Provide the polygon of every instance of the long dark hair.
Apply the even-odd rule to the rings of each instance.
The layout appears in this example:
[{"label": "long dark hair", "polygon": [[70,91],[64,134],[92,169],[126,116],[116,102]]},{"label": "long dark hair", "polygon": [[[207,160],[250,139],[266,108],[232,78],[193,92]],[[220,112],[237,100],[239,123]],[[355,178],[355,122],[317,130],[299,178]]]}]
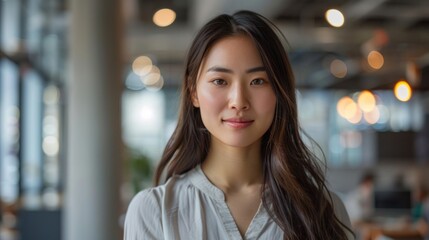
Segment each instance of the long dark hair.
[{"label": "long dark hair", "polygon": [[176,174],[185,173],[203,162],[207,155],[210,145],[210,134],[204,128],[198,108],[194,107],[192,103],[192,95],[196,88],[197,77],[201,62],[211,47],[219,40],[228,36],[244,34],[250,37],[254,42],[259,52],[277,99],[274,119],[270,128],[263,136],[262,143],[264,186],[262,202],[272,217],[284,232],[284,239],[347,239],[342,223],[335,216],[330,195],[325,183],[324,174],[316,158],[306,146],[300,136],[301,130],[298,123],[294,78],[287,54],[281,39],[285,39],[277,27],[264,17],[258,14],[248,11],[241,11],[231,15],[221,15],[208,22],[197,34],[191,46],[187,57],[185,74],[182,89],[178,124],[165,149],[155,175],[155,183],[159,185],[165,169],[167,179]]}]

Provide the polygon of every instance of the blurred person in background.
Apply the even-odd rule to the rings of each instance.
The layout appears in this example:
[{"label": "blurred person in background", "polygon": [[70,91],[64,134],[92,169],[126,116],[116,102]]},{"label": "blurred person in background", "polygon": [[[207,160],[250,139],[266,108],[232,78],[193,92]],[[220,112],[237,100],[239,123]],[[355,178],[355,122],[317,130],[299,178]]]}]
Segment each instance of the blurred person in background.
[{"label": "blurred person in background", "polygon": [[[294,78],[280,32],[270,21],[258,14],[247,11],[241,11],[231,15],[220,15],[207,23],[197,34],[192,44],[188,55],[181,97],[181,107],[177,126],[165,149],[155,176],[157,187],[145,190],[136,195],[130,204],[126,215],[124,240],[148,239],[329,239],[344,240],[353,238],[347,213],[340,199],[326,188],[324,176],[317,159],[304,144],[298,121]],[[161,180],[165,173],[166,183]]]},{"label": "blurred person in background", "polygon": [[360,223],[368,221],[372,217],[373,211],[373,197],[375,181],[375,176],[372,172],[368,172],[364,173],[359,182],[358,186],[347,195],[345,200],[345,204],[353,227],[357,227]]},{"label": "blurred person in background", "polygon": [[413,199],[412,218],[413,222],[417,221],[422,218],[423,218],[427,209],[429,202],[427,189],[424,186],[420,185],[414,190]]},{"label": "blurred person in background", "polygon": [[429,240],[429,196],[428,191],[426,187],[420,184],[417,188],[414,193],[414,202],[412,210],[412,221],[416,226],[418,230],[424,238],[425,240]]}]

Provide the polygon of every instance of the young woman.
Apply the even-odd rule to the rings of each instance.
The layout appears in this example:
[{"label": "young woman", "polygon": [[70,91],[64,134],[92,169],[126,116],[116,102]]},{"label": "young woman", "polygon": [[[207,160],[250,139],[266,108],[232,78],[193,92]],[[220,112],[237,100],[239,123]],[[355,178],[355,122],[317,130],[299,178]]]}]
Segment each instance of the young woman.
[{"label": "young woman", "polygon": [[156,173],[155,180],[158,186],[164,173],[167,181],[163,185],[142,191],[132,200],[127,213],[125,224],[125,240],[150,239],[342,239],[349,239],[353,237],[349,229],[349,220],[342,202],[326,188],[322,171],[316,158],[302,142],[298,121],[294,79],[288,58],[281,41],[281,33],[270,21],[254,12],[241,11],[231,15],[220,15],[203,26],[192,43],[187,59],[181,99],[181,108],[177,127],[167,145]]}]

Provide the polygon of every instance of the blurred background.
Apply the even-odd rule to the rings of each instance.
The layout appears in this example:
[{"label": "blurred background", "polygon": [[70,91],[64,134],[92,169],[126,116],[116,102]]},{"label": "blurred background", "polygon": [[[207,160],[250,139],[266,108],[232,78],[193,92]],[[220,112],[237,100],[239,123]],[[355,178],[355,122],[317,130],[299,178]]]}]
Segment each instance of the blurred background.
[{"label": "blurred background", "polygon": [[429,2],[425,0],[269,0],[263,1],[211,0],[0,0],[0,240],[101,239],[121,239],[125,210],[134,193],[151,186],[152,172],[176,124],[185,55],[196,32],[206,21],[219,14],[245,9],[261,13],[276,24],[288,40],[288,50],[298,86],[299,117],[304,130],[319,143],[323,151],[314,149],[319,156],[326,159],[328,186],[344,200],[359,239],[415,239],[422,239],[427,232],[427,190],[429,182]]}]

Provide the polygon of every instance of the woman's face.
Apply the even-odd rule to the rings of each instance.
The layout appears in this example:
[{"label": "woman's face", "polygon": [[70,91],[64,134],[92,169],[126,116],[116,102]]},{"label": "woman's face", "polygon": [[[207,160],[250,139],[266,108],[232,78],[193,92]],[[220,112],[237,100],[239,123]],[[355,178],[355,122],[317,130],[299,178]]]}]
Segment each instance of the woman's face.
[{"label": "woman's face", "polygon": [[253,41],[247,36],[241,35],[224,38],[215,43],[208,52],[200,67],[197,82],[196,91],[193,95],[193,106],[200,108],[201,117],[204,125],[211,134],[212,138],[212,144],[219,143],[234,147],[248,147],[254,144],[259,144],[263,135],[270,127],[274,117],[276,102],[276,97],[257,49]]}]

